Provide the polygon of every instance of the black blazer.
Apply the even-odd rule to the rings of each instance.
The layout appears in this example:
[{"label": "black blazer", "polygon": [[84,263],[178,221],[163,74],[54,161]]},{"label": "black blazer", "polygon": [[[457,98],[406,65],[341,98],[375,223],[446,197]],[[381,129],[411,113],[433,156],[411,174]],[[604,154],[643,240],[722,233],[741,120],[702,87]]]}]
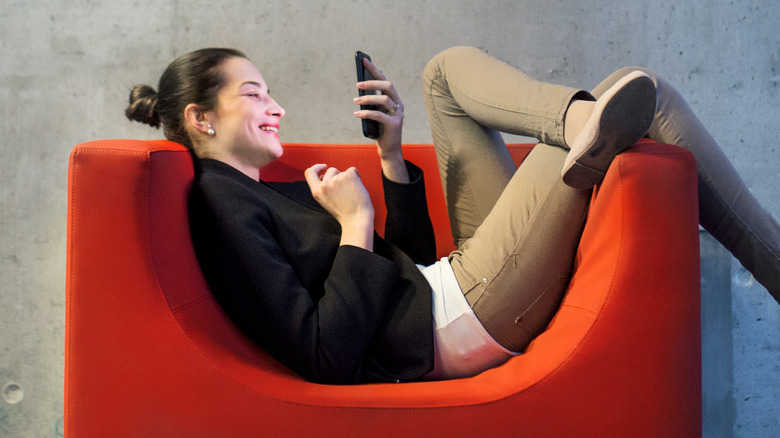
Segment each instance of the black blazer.
[{"label": "black blazer", "polygon": [[413,183],[401,185],[382,178],[388,214],[384,240],[375,234],[374,253],[352,246],[340,246],[340,224],[313,199],[306,182],[284,183],[257,182],[227,164],[213,160],[201,160],[189,201],[191,230],[197,256],[209,286],[226,313],[248,337],[284,364],[308,380],[324,383],[354,383],[370,381],[407,381],[417,379],[433,369],[432,310],[431,288],[414,263],[429,264],[435,261],[435,246],[432,227],[427,210],[422,170],[407,162]]}]

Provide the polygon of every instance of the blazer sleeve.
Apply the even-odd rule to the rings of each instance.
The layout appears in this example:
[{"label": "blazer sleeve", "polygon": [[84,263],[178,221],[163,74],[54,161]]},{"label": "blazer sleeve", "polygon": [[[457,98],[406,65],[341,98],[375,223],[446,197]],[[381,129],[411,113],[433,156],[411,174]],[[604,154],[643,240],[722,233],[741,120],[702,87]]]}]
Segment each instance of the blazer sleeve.
[{"label": "blazer sleeve", "polygon": [[[311,290],[301,283],[301,266],[289,263],[290,252],[280,245],[278,231],[268,206],[260,202],[246,188],[228,181],[220,181],[213,192],[204,189],[194,190],[189,201],[193,236],[202,269],[217,299],[234,322],[256,343],[284,364],[308,380],[323,383],[355,383],[358,379],[360,361],[380,323],[381,318],[390,302],[400,270],[394,263],[374,253],[352,246],[334,246],[335,255],[329,272],[321,285],[325,290]],[[308,245],[305,235],[299,245]]]},{"label": "blazer sleeve", "polygon": [[423,265],[430,265],[436,261],[436,248],[434,231],[428,210],[423,171],[415,165],[407,161],[406,165],[410,176],[410,183],[406,184],[394,182],[388,179],[383,174],[383,184],[387,214],[385,226],[385,239],[392,243],[404,252],[416,263]]}]

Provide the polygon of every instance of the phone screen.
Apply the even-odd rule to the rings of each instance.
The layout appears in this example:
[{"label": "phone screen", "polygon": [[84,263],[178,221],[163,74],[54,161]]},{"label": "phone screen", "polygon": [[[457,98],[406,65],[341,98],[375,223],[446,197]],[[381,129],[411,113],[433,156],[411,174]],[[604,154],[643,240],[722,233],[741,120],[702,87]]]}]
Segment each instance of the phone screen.
[{"label": "phone screen", "polygon": [[[363,58],[371,60],[370,56],[358,50],[355,55],[357,76],[358,82],[368,81],[374,79],[370,73],[363,65]],[[378,121],[362,119],[362,125],[363,135],[368,138],[377,139],[380,134],[380,126]],[[366,110],[376,110],[379,108],[375,105],[360,105],[361,109]],[[359,90],[359,95],[361,96],[372,92],[363,90]]]}]

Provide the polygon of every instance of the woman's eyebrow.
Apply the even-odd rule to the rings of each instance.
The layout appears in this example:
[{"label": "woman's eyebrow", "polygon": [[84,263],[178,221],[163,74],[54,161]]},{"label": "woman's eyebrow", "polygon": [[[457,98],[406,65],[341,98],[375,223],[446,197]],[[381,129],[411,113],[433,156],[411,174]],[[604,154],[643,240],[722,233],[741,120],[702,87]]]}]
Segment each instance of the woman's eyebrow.
[{"label": "woman's eyebrow", "polygon": [[262,89],[262,84],[254,81],[246,81],[242,83],[241,86],[242,87],[246,85],[252,85]]}]

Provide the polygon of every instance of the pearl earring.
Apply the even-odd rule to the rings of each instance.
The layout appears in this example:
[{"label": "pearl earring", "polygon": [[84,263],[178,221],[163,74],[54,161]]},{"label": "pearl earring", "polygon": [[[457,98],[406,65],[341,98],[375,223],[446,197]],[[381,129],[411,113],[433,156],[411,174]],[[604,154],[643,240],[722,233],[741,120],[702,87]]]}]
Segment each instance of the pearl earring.
[{"label": "pearl earring", "polygon": [[215,131],[210,123],[209,125],[208,123],[208,130],[207,132],[209,136],[215,136]]}]

